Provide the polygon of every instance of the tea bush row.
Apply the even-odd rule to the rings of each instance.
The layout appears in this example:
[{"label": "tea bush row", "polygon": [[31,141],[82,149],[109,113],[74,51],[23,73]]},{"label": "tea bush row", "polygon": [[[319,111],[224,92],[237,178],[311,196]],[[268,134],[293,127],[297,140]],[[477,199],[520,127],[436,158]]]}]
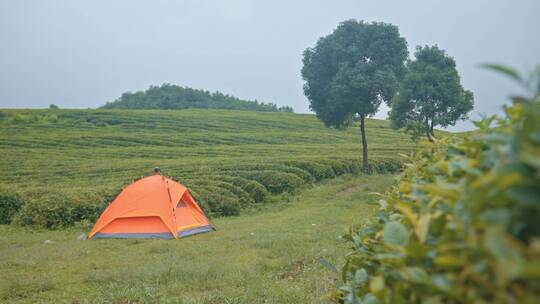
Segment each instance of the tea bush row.
[{"label": "tea bush row", "polygon": [[[243,208],[247,208],[252,205],[263,203],[271,194],[292,193],[299,188],[312,182],[348,173],[360,173],[360,164],[354,161],[323,160],[323,161],[288,162],[287,164],[261,164],[245,166],[240,170],[230,170],[226,166],[222,172],[194,179],[185,178],[181,180],[190,190],[205,212],[210,216],[225,216],[238,215]],[[4,224],[12,222],[24,226],[35,226],[47,228],[57,228],[69,226],[76,222],[84,220],[94,222],[105,208],[122,189],[118,189],[99,193],[79,193],[53,192],[46,194],[22,196],[7,190],[0,191],[0,218]],[[387,168],[393,168],[395,173],[400,167],[390,160],[387,165],[385,162],[374,163],[374,168],[384,168],[384,172],[388,172]],[[125,185],[129,184],[133,180],[126,180]]]}]

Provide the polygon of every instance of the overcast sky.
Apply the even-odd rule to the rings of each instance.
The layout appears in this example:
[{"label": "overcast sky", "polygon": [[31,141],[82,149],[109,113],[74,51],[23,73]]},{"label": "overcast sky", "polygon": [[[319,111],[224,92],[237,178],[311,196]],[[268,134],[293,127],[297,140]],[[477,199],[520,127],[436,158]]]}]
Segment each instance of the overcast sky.
[{"label": "overcast sky", "polygon": [[[232,94],[239,97],[293,106],[296,112],[309,112],[308,103],[302,92],[303,82],[300,75],[302,53],[305,48],[313,46],[319,37],[331,33],[340,21],[352,18],[369,21],[381,21],[396,24],[408,42],[411,55],[416,45],[437,44],[456,59],[463,86],[475,93],[475,115],[499,113],[508,94],[518,92],[518,87],[502,77],[482,69],[477,65],[487,62],[503,63],[527,72],[540,61],[540,0],[454,0],[366,1],[362,0],[334,1],[251,1],[245,0],[211,1],[199,0],[155,1],[95,1],[38,1],[0,0],[0,108],[43,108],[53,103],[63,108],[93,108],[115,99],[123,92],[142,90],[152,85],[171,83]],[[461,123],[452,130],[470,129],[470,123]],[[377,117],[386,118],[386,109],[382,108]]]}]

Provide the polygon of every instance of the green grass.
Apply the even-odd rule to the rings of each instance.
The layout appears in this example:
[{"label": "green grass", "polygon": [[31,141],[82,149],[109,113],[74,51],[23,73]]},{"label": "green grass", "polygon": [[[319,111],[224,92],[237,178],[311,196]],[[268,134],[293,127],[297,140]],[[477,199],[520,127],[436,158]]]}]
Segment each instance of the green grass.
[{"label": "green grass", "polygon": [[[234,178],[255,180],[275,193],[294,190],[299,184],[310,184],[312,177],[304,165],[316,165],[325,170],[325,178],[351,171],[360,164],[361,151],[358,126],[344,130],[325,128],[313,114],[270,113],[223,110],[164,110],[0,110],[0,185],[21,194],[24,200],[37,201],[34,205],[61,201],[69,205],[86,204],[97,205],[109,200],[125,185],[150,172],[158,165],[165,174],[179,180],[202,198],[203,204],[209,203],[209,210],[221,213],[215,201],[243,201],[244,206],[254,203]],[[391,129],[387,121],[368,120],[367,125],[370,159],[373,163],[397,162],[401,153],[409,153],[415,146],[406,134]]]},{"label": "green grass", "polygon": [[363,223],[373,218],[376,207],[368,203],[376,200],[369,192],[382,192],[392,184],[392,175],[353,176],[345,175],[308,188],[296,196],[282,195],[282,201],[246,212],[242,216],[215,218],[218,231],[178,240],[98,240],[76,241],[77,235],[89,231],[81,226],[58,231],[25,229],[4,225],[0,227],[0,302],[23,303],[223,303],[325,303],[326,295],[333,285],[336,277],[318,263],[321,258],[342,265],[346,245],[336,237],[346,231],[351,223]]}]

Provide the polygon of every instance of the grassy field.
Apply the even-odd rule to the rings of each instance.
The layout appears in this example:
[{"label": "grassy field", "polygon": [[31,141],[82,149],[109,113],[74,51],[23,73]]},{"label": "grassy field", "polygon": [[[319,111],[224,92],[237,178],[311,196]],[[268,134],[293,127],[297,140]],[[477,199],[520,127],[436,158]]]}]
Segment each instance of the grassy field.
[{"label": "grassy field", "polygon": [[325,181],[294,196],[283,196],[279,203],[269,204],[262,210],[246,212],[242,216],[215,218],[218,231],[178,240],[97,240],[77,241],[77,235],[87,231],[85,227],[73,227],[65,230],[53,231],[16,228],[0,224],[0,302],[19,303],[256,303],[324,303],[328,292],[334,283],[335,276],[319,264],[319,259],[323,258],[339,265],[343,263],[345,244],[337,238],[353,223],[362,223],[373,218],[376,207],[368,203],[376,200],[369,192],[382,192],[392,184],[392,175],[345,176]]},{"label": "grassy field", "polygon": [[[257,193],[253,193],[253,182],[274,194],[291,191],[305,184],[353,171],[359,167],[361,151],[358,128],[339,130],[326,128],[311,114],[273,113],[221,110],[0,110],[0,117],[0,186],[20,194],[32,207],[24,210],[23,224],[53,226],[64,221],[69,224],[87,216],[92,220],[97,211],[82,208],[66,210],[66,206],[104,205],[125,185],[150,172],[158,165],[165,174],[187,185],[202,202],[207,211],[219,214],[236,213],[228,205],[237,204],[242,208],[257,201]],[[398,154],[410,152],[415,146],[406,134],[390,129],[388,121],[369,120],[367,124],[370,158],[375,165],[396,162],[399,158]],[[39,210],[45,204],[53,206],[51,210]]]}]

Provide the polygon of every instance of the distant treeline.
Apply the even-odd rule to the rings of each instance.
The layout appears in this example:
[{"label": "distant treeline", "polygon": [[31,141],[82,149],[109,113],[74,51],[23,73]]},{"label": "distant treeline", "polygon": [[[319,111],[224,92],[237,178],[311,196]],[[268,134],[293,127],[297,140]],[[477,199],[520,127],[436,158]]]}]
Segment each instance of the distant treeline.
[{"label": "distant treeline", "polygon": [[120,98],[106,104],[101,108],[110,109],[177,109],[200,108],[243,110],[271,112],[293,112],[292,107],[284,106],[279,108],[276,104],[270,103],[259,102],[255,100],[243,100],[233,96],[217,91],[213,93],[205,90],[196,89],[169,84],[164,84],[160,86],[152,86],[145,91],[139,91],[135,93],[127,92],[122,94]]}]

